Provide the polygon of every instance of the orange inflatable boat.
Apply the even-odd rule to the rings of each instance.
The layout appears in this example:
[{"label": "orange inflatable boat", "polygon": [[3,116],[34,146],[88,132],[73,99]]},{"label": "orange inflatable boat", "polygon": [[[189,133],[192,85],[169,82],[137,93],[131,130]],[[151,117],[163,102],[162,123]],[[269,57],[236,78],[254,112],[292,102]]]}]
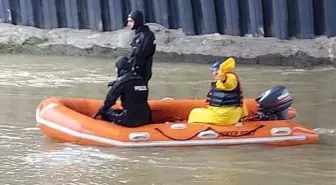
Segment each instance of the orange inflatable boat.
[{"label": "orange inflatable boat", "polygon": [[[45,135],[62,142],[68,142],[87,145],[125,147],[184,146],[207,145],[228,145],[251,144],[262,144],[282,146],[309,144],[314,143],[318,141],[318,134],[293,120],[296,115],[296,109],[288,106],[285,112],[288,119],[277,120],[249,121],[240,122],[231,126],[219,126],[208,124],[188,124],[186,121],[191,110],[198,107],[205,107],[205,100],[192,100],[188,99],[184,100],[150,100],[149,102],[152,112],[152,118],[153,124],[134,128],[128,128],[100,120],[91,118],[96,112],[102,104],[102,100],[71,98],[47,98],[40,103],[36,111],[36,115],[37,125]],[[260,103],[262,96],[257,99],[245,99],[244,102],[247,105],[250,117],[255,115],[258,110],[261,110]],[[120,108],[120,101],[114,106]],[[269,95],[266,90],[263,96]]]}]

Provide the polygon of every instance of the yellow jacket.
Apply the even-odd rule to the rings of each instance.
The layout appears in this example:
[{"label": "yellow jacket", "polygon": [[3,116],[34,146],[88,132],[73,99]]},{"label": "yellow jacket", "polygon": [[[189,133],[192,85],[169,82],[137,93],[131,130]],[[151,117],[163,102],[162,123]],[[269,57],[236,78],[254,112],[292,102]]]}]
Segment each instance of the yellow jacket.
[{"label": "yellow jacket", "polygon": [[[190,123],[210,123],[218,125],[231,125],[236,123],[243,117],[247,116],[248,112],[246,107],[243,103],[243,107],[215,107],[210,105],[206,108],[201,108],[195,109],[190,113],[188,121]],[[232,57],[223,62],[220,66],[218,73],[218,79],[215,84],[216,88],[223,90],[234,90],[238,85],[238,80],[235,74],[230,73],[228,72],[232,72],[235,67],[235,61]]]}]

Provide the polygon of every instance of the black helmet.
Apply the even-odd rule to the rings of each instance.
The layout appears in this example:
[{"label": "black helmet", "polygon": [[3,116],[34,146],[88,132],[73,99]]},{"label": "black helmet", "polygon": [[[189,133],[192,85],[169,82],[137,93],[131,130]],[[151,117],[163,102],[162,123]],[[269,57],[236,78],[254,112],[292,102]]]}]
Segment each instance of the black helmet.
[{"label": "black helmet", "polygon": [[131,71],[133,66],[131,61],[126,57],[125,56],[121,56],[117,58],[115,66],[116,66],[117,70],[117,76],[119,77],[128,72]]},{"label": "black helmet", "polygon": [[133,19],[134,21],[134,25],[131,29],[135,30],[135,29],[139,28],[139,27],[144,25],[144,17],[142,12],[138,10],[135,10],[131,12],[128,16],[128,17]]}]

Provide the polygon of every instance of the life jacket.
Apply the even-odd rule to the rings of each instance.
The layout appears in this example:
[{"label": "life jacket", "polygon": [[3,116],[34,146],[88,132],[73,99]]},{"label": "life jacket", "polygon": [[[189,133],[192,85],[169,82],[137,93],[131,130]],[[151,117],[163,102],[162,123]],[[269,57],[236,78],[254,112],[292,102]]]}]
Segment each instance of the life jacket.
[{"label": "life jacket", "polygon": [[231,106],[242,107],[243,105],[243,95],[239,78],[238,77],[235,73],[231,72],[227,72],[226,74],[232,74],[236,76],[237,82],[237,86],[235,89],[231,90],[224,90],[213,87],[212,88],[208,94],[208,96],[209,96],[207,101],[210,106],[218,107],[227,106]]},{"label": "life jacket", "polygon": [[207,95],[206,98],[207,96],[206,103],[207,104],[209,104],[210,99],[211,95],[211,90],[216,87],[216,81],[212,81],[214,82],[211,82],[210,90]]}]

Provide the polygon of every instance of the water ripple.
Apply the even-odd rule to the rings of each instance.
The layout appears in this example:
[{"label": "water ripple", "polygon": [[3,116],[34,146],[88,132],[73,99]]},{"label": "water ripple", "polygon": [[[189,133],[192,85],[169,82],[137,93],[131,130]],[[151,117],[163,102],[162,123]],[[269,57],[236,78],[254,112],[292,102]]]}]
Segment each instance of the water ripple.
[{"label": "water ripple", "polygon": [[39,71],[28,71],[16,69],[0,69],[0,86],[12,86],[23,87],[27,86],[34,87],[70,87],[76,84],[87,83],[106,83],[111,77],[100,74],[96,69],[90,70],[79,68],[81,69],[66,69],[62,71],[58,70],[59,71],[51,71],[46,65],[46,69]]},{"label": "water ripple", "polygon": [[89,148],[75,149],[71,147],[66,147],[61,150],[57,151],[52,151],[37,153],[30,153],[21,159],[28,165],[44,165],[48,166],[53,165],[51,166],[65,165],[84,164],[88,164],[96,166],[100,166],[107,160],[111,161],[118,160],[127,160],[127,158],[123,158],[116,155],[103,153],[97,149]]},{"label": "water ripple", "polygon": [[315,128],[314,131],[315,131],[319,134],[332,135],[336,135],[336,133],[335,129],[321,128]]}]

